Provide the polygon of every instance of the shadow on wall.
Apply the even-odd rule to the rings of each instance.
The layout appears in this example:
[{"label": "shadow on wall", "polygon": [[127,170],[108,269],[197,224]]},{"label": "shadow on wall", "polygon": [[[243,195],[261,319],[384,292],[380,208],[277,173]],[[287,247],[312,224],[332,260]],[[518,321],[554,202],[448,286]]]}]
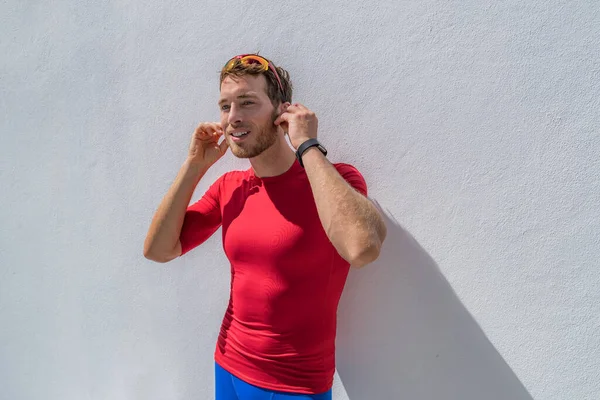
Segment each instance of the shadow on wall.
[{"label": "shadow on wall", "polygon": [[389,214],[385,213],[388,235],[378,261],[360,270],[350,273],[339,307],[337,346],[337,370],[350,400],[454,399],[458,400],[533,399],[460,301],[434,261],[407,231],[402,228]]}]

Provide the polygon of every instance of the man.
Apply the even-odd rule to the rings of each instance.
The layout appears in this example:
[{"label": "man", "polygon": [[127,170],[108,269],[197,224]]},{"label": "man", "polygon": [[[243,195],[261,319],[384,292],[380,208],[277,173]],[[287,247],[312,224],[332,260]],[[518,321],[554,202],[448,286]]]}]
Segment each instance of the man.
[{"label": "man", "polygon": [[[382,217],[367,195],[366,184],[361,174],[349,164],[331,164],[326,157],[326,150],[317,140],[318,122],[314,113],[301,104],[291,104],[292,86],[287,72],[259,55],[243,55],[232,58],[222,69],[220,79],[220,123],[201,123],[194,133],[187,158],[153,218],[144,246],[144,255],[153,261],[166,262],[186,253],[205,241],[221,226],[224,251],[231,264],[231,293],[215,352],[216,400],[277,399],[330,399],[335,365],[336,310],[350,266],[362,267],[377,258],[387,232]],[[226,153],[229,148],[236,157],[250,159],[251,168],[245,171],[231,171],[220,177],[195,204],[189,206],[194,189],[207,170]],[[293,148],[285,140],[286,133]]]}]

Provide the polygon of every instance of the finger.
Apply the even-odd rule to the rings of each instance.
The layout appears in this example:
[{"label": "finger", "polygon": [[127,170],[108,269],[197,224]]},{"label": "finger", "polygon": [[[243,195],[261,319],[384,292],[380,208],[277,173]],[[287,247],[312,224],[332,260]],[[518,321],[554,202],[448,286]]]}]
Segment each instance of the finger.
[{"label": "finger", "polygon": [[212,130],[212,128],[216,125],[213,123],[203,122],[199,124],[196,129],[198,131],[205,131]]},{"label": "finger", "polygon": [[295,103],[291,106],[295,109],[298,110],[308,110],[308,108],[302,104],[300,103]]},{"label": "finger", "polygon": [[207,126],[206,130],[208,134],[213,136],[217,135],[219,136],[223,134],[222,127],[218,124],[211,124]]},{"label": "finger", "polygon": [[211,126],[214,130],[216,132],[221,132],[222,134],[223,130],[222,125],[219,123],[215,123],[211,124]]},{"label": "finger", "polygon": [[288,112],[283,112],[285,113],[280,114],[274,122],[275,125],[279,125],[283,122],[288,122],[290,116]]},{"label": "finger", "polygon": [[214,142],[216,143],[220,137],[221,136],[214,132],[212,133],[201,132],[196,136],[196,140],[198,140],[204,143]]},{"label": "finger", "polygon": [[222,131],[222,128],[220,124],[216,123],[200,123],[195,132],[211,135],[212,133]]},{"label": "finger", "polygon": [[202,141],[214,141],[218,139],[223,133],[222,128],[216,124],[203,123],[198,126],[195,132],[195,137]]}]

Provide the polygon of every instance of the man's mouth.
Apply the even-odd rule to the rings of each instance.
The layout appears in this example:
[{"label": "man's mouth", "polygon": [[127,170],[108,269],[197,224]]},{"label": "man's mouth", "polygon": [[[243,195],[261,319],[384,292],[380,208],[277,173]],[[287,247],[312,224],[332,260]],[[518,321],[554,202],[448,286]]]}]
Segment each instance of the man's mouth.
[{"label": "man's mouth", "polygon": [[234,142],[238,142],[244,140],[249,135],[250,131],[249,130],[246,130],[242,131],[235,131],[230,133],[231,138]]}]

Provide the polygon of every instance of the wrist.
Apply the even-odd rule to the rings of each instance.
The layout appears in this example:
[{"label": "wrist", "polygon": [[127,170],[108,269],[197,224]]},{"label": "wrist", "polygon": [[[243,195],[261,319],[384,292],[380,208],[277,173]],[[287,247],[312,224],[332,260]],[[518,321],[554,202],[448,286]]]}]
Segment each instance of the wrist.
[{"label": "wrist", "polygon": [[292,141],[292,145],[294,146],[294,149],[298,150],[301,145],[312,138],[308,137],[304,137],[306,138],[302,138]]},{"label": "wrist", "polygon": [[321,156],[315,156],[318,157],[323,157],[323,158],[327,155],[327,151],[323,145],[315,138],[311,138],[313,139],[309,139],[302,143],[300,145],[296,151],[296,156],[301,166],[304,166],[304,158],[309,157],[314,158],[313,154],[315,153],[315,150],[318,150],[317,153],[321,153]]},{"label": "wrist", "polygon": [[189,158],[184,162],[183,167],[184,171],[188,174],[198,178],[198,179],[206,173],[210,166],[206,165],[206,163],[201,161],[197,161]]},{"label": "wrist", "polygon": [[322,158],[326,158],[326,157],[317,147],[313,146],[304,151],[302,155],[302,160],[305,165],[307,161],[310,163],[312,159]]}]

